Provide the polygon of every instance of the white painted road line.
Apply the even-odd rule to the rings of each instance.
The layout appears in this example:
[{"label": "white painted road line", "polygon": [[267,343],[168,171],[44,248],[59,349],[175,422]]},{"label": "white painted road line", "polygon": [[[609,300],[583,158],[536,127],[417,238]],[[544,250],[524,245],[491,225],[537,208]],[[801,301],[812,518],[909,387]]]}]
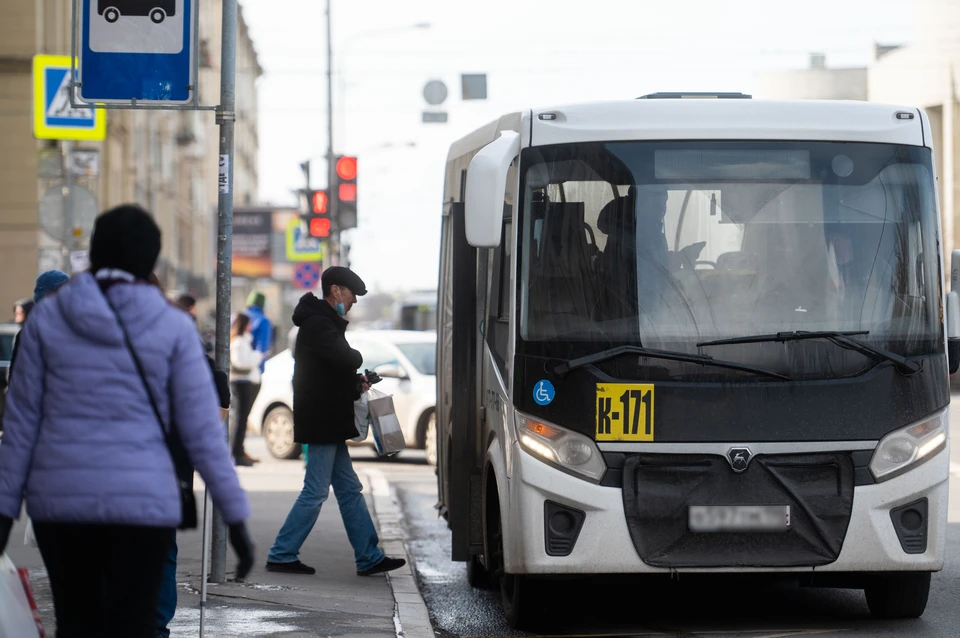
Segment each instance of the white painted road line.
[{"label": "white painted road line", "polygon": [[956,462],[950,462],[950,473],[956,477],[960,479],[960,463]]}]

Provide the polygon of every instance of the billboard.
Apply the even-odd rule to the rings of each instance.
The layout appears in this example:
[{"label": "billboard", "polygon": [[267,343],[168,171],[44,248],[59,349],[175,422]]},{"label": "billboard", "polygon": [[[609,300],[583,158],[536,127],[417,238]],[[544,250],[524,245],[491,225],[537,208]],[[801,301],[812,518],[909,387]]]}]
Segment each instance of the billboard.
[{"label": "billboard", "polygon": [[232,276],[252,278],[269,278],[273,276],[271,249],[272,211],[268,209],[261,210],[238,210],[234,211],[232,257]]}]

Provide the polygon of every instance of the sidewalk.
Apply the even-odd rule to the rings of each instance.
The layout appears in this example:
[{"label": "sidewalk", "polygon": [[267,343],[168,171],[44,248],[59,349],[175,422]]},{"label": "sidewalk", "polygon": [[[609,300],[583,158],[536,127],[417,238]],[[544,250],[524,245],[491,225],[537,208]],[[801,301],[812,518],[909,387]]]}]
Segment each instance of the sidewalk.
[{"label": "sidewalk", "polygon": [[[314,576],[270,573],[264,567],[267,553],[302,484],[303,460],[279,462],[269,457],[260,439],[251,439],[247,450],[264,461],[253,468],[238,468],[238,473],[250,499],[253,515],[249,527],[256,546],[257,563],[245,583],[209,584],[204,626],[204,637],[325,636],[394,638],[402,632],[405,638],[430,637],[434,636],[411,571],[406,567],[387,576],[357,577],[352,548],[348,542],[333,493],[324,505],[315,528],[302,549],[300,559],[318,569]],[[201,565],[201,532],[197,530],[178,534],[178,610],[171,627],[172,637],[199,636]],[[389,486],[378,470],[358,467],[367,501],[381,537],[381,545],[388,555],[406,557]],[[22,546],[23,520],[11,534],[10,555],[17,565],[30,568],[32,585],[49,636],[54,626],[52,599],[38,550]],[[228,546],[227,575],[230,579],[236,560]],[[202,484],[198,479],[198,502],[202,508]]]}]

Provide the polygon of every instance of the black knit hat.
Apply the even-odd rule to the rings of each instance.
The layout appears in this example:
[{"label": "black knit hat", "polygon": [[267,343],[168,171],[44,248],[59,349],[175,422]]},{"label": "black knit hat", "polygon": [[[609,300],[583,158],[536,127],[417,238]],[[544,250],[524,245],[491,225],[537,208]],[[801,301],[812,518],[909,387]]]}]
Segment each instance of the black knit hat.
[{"label": "black knit hat", "polygon": [[117,269],[125,271],[140,279],[146,279],[153,271],[161,249],[161,231],[151,216],[141,207],[134,205],[122,205],[100,214],[95,223],[89,254],[92,273],[104,269]]}]

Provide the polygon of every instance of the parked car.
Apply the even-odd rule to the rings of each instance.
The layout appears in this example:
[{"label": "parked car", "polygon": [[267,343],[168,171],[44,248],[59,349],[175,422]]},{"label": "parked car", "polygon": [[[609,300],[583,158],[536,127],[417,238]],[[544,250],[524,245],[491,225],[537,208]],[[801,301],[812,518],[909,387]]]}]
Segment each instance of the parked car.
[{"label": "parked car", "polygon": [[[436,359],[436,333],[416,331],[372,331],[347,331],[346,337],[351,346],[362,353],[364,368],[376,371],[383,379],[374,387],[382,393],[391,395],[408,448],[425,450],[428,463],[436,465],[436,423],[435,419],[436,393],[435,369]],[[292,380],[294,367],[293,352],[288,348],[266,362],[260,391],[251,411],[248,427],[264,436],[270,453],[278,459],[295,459],[301,455],[301,446],[294,441],[292,408],[293,404]],[[372,432],[365,441],[356,445],[373,445]]]},{"label": "parked car", "polygon": [[5,408],[5,399],[7,372],[10,362],[15,335],[19,332],[20,328],[19,324],[13,323],[0,323],[0,419],[2,419]]}]

